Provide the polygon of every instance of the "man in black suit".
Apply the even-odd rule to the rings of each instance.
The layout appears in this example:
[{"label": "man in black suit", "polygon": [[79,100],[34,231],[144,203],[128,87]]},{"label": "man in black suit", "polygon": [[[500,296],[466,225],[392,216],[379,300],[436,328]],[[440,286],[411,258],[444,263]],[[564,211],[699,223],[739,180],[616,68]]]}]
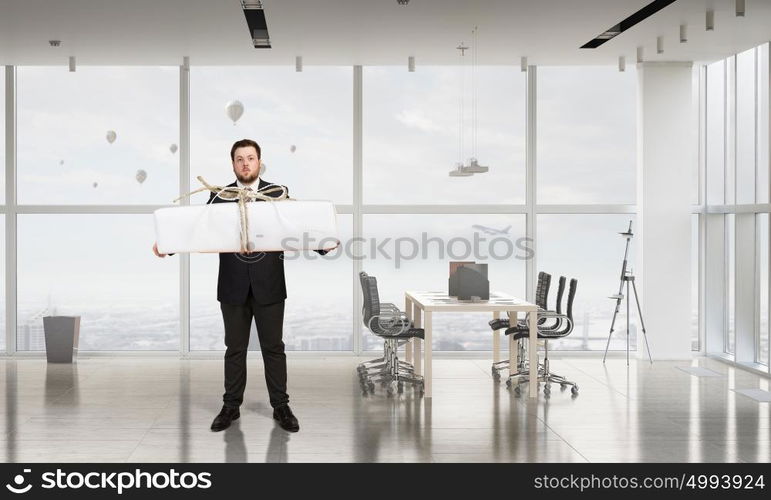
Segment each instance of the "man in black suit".
[{"label": "man in black suit", "polygon": [[[220,303],[225,329],[225,392],[223,396],[224,406],[211,425],[212,431],[222,431],[240,416],[239,408],[242,403],[247,379],[246,360],[252,317],[256,324],[265,370],[265,377],[274,417],[283,429],[292,432],[299,431],[299,423],[288,405],[286,356],[282,339],[284,304],[287,297],[284,272],[283,252],[220,253],[217,299]],[[257,143],[247,138],[233,144],[231,151],[232,166],[237,180],[229,185],[257,190],[273,186],[259,177],[261,166],[261,149]],[[218,197],[212,191],[208,203],[238,202]],[[280,191],[267,194],[273,197],[280,196]],[[154,245],[155,254],[164,258],[157,250]]]}]

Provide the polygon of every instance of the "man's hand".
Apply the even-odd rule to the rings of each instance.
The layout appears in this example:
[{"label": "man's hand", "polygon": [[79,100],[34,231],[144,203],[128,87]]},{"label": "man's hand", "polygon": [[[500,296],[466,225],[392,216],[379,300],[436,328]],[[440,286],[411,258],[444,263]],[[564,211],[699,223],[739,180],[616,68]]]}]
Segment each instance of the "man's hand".
[{"label": "man's hand", "polygon": [[159,252],[157,247],[157,243],[154,243],[153,247],[153,251],[156,256],[162,258],[164,258],[168,255],[167,254],[163,254]]}]

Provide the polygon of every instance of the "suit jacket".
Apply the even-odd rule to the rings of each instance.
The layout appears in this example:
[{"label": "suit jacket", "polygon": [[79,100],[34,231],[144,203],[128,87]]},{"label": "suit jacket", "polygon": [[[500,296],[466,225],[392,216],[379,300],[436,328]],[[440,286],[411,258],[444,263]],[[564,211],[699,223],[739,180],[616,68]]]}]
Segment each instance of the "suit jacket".
[{"label": "suit jacket", "polygon": [[[283,250],[274,252],[255,252],[249,255],[240,255],[236,253],[220,253],[217,292],[217,300],[224,303],[241,305],[246,302],[250,285],[254,296],[258,304],[272,304],[283,300],[287,297],[284,270]],[[208,203],[236,203],[238,200],[227,200],[217,196],[212,192]],[[273,184],[266,182],[260,178],[258,189],[262,189]],[[268,196],[276,197],[281,193],[273,193]],[[234,187],[238,184],[234,182],[227,186]]]}]

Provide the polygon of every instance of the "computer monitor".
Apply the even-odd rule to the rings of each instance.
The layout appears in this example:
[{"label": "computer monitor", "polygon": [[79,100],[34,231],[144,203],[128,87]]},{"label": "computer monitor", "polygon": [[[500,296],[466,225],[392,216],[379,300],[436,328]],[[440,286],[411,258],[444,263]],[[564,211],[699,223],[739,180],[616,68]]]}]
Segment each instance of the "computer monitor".
[{"label": "computer monitor", "polygon": [[450,274],[448,282],[448,295],[458,297],[459,300],[470,300],[474,297],[478,297],[481,300],[489,300],[489,285],[487,264],[480,264],[473,262],[465,262],[455,261],[450,263]]}]

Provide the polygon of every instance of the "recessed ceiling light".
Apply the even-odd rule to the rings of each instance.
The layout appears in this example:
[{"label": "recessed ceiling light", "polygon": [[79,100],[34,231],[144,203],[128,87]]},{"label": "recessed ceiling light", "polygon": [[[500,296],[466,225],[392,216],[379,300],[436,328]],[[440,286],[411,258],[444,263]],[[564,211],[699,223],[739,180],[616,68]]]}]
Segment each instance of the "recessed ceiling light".
[{"label": "recessed ceiling light", "polygon": [[706,21],[705,23],[706,31],[714,31],[714,11],[712,10],[707,10],[706,13]]},{"label": "recessed ceiling light", "polygon": [[736,17],[744,17],[745,15],[745,0],[736,0],[735,11]]},{"label": "recessed ceiling light", "polygon": [[241,0],[241,4],[252,40],[254,48],[271,48],[271,45],[266,22],[265,15],[261,0]]},{"label": "recessed ceiling light", "polygon": [[609,40],[651,16],[671,4],[677,0],[655,0],[610,28],[599,34],[595,38],[584,44],[581,48],[589,48],[594,49],[605,43]]}]

